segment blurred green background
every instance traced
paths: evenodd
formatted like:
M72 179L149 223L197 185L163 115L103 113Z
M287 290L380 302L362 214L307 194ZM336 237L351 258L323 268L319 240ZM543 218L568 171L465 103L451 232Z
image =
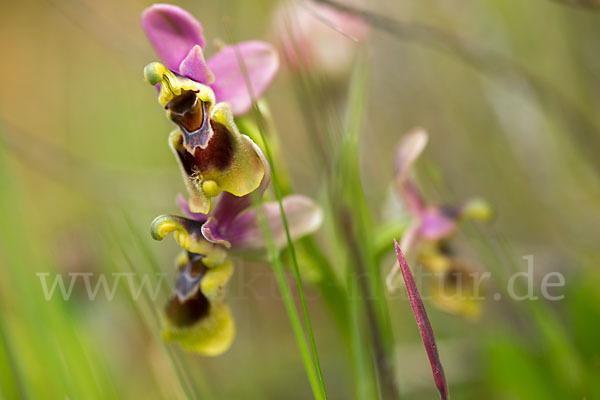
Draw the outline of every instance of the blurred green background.
M151 2L68 0L1 1L0 6L1 91L0 97L0 393L6 398L101 398L304 399L312 397L300 357L269 265L239 260L228 297L237 323L237 339L228 353L216 358L202 358L161 342L157 317L171 285L177 244L152 242L148 231L151 220L161 213L178 213L174 196L184 189L166 138L172 128L142 75L144 65L156 58L140 27L140 14ZM404 34L390 35L375 27L359 49L367 54L368 85L364 111L365 129L360 143L362 176L369 208L376 220L386 221L392 175L393 149L401 135L416 126L427 128L431 140L418 169L421 184L432 202L452 203L478 195L493 204L497 219L488 227L466 226L456 245L502 283L502 275L527 268L523 256L534 255L536 288L545 272L558 271L566 277L563 301L516 302L486 300L480 321L466 321L428 306L453 399L499 399L600 398L597 382L600 371L600 180L600 10L543 0L379 1L364 3L366 9L412 25ZM296 77L282 58L281 70L266 95L295 190L319 199L323 172L314 155L316 150L294 91ZM277 1L177 1L201 21L207 38L277 40L271 29ZM401 295L388 301L395 338L396 379L403 399L430 399L437 395L409 302ZM38 273L58 274L71 272L93 273L91 284L95 286L98 274L168 272L158 300L133 299L126 285L119 286L112 302L101 293L91 302L80 279L69 300L45 299ZM331 315L318 292L306 284L308 304L330 399L353 398L352 367ZM443 33L444 40L422 40L422 25ZM315 235L325 254L330 252L325 229ZM344 100L347 81L341 80L339 97ZM382 266L382 275L393 265L391 256Z

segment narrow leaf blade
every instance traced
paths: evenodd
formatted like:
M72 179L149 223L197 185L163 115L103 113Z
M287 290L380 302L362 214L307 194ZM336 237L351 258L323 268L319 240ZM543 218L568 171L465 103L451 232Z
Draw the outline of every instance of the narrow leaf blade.
M409 299L423 340L433 373L434 379L442 400L448 400L448 390L443 368L440 361L433 331L422 300L409 267L405 259L398 242L394 239L395 248L397 257L405 284L409 295Z

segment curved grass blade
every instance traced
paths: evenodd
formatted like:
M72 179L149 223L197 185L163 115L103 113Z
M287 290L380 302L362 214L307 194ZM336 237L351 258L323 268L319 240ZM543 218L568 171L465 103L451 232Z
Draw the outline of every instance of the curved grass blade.
M431 366L435 382L442 400L448 400L448 390L443 368L440 361L433 331L423 303L408 265L398 243L394 238L394 243L397 257L405 284L408 292L410 301L426 350Z

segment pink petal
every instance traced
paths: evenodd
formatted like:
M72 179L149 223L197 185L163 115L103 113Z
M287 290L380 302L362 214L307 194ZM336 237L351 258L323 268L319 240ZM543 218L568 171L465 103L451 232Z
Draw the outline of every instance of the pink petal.
M241 213L252 205L252 196L256 193L254 192L239 197L227 192L223 192L213 214L203 226L202 231L203 236L210 242L223 245L228 248L232 247L228 237L228 231L231 224ZM261 195L265 189L260 189L264 186L262 183L257 192ZM266 180L263 177L263 182Z
M412 248L416 241L419 233L420 225L419 221L415 220L404 232L402 237L401 244L401 248L404 253L406 253Z
M222 230L218 220L211 216L206 223L205 222L201 229L203 237L212 243L221 244L227 248L231 248L231 244L225 235L222 234L221 230Z
M438 240L452 235L456 230L457 226L456 219L447 216L441 209L432 207L425 210L421 215L421 224L419 234L422 239L431 240Z
M428 136L425 130L421 129L415 129L404 136L399 142L396 149L395 163L394 167L395 171L396 182L400 185L404 182L412 166L427 145L428 140Z
M180 64L188 54L194 45L198 45L204 47L205 42L202 34L203 30L202 26L190 13L179 7L167 4L156 4L143 11L142 15L142 26L148 38L158 55L169 69L177 72Z
M231 106L235 115L246 113L251 107L252 103L251 93L256 98L260 97L272 81L279 67L279 60L276 50L268 43L260 41L245 41L232 46L227 46L208 60L208 65L215 77L215 82L211 85L215 93L217 101L228 102ZM250 93L245 78L244 68L251 87ZM243 61L243 70L240 64L239 56Z
M394 163L394 171L396 187L399 194L403 199L408 209L413 215L418 216L422 213L425 207L424 202L418 189L408 177L412 166L424 149L428 141L428 136L425 130L421 129L415 129L404 136L399 142L396 148L396 153Z
M426 205L419 190L416 186L413 181L409 179L405 179L402 185L398 188L399 194L402 198L409 212L415 216L420 217L425 210Z
M409 295L409 299L423 340L433 373L435 383L440 394L440 398L443 400L448 400L448 391L443 368L438 353L433 331L420 295L415 283L409 267L403 255L398 242L394 239L397 258L400 266L403 278Z
M282 199L283 206L288 222L292 239L296 239L316 231L321 225L323 218L323 213L319 205L309 198L301 195L290 195ZM239 216L232 222L227 236L233 247L242 250L259 250L265 248L265 243L260 225L257 220L256 209L250 209ZM279 204L275 202L269 202L262 205L276 245L280 249L284 248L287 243L285 232L282 222Z
M209 84L214 83L214 76L207 66L202 49L199 45L194 45L193 47L181 63L178 70L180 74L193 80L200 83Z

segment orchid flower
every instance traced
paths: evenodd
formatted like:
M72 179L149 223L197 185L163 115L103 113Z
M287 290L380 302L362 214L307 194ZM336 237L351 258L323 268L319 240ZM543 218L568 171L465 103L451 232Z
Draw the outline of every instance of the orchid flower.
M177 159L190 197L189 206L193 212L206 214L210 211L211 199L224 191L237 196L243 196L257 189L265 174L265 164L262 160L262 151L248 136L240 134L234 122L229 103L216 103L214 94L210 87L189 79L177 76L160 63L150 63L144 70L146 80L153 85L160 84L158 99L160 104L167 110L167 116L179 127L170 134L169 144Z
M211 215L193 212L183 196L178 195L178 203L188 218L170 215L163 215L156 218L151 227L151 235L157 240L161 240L172 232L177 242L185 251L178 263L178 274L175 291L171 297L165 311L167 326L163 334L165 340L177 341L186 349L207 355L217 355L227 350L233 341L235 328L229 309L223 298L222 292L232 272L233 267L228 255L260 251L266 247L257 217L257 207L261 207L271 231L277 248L282 249L287 243L278 202L267 202L254 207L252 196L261 196L270 183L270 170L261 150L257 147L265 174L258 189L254 192L240 197L224 192ZM309 198L301 195L290 195L282 198L282 205L288 219L291 238L296 239L313 232L320 226L323 216L321 208Z
M400 244L403 253L416 251L419 262L428 270L442 275L443 284L434 287L433 299L442 309L468 317L477 317L480 308L477 302L467 301L475 297L469 291L474 288L473 281L476 271L466 263L456 258L449 250L448 241L457 231L460 221L468 218L487 222L491 217L491 207L484 201L477 198L457 206L444 206L427 204L410 175L410 169L424 149L428 141L428 134L423 129L416 129L404 136L397 146L394 171L396 189L414 220L405 231ZM387 288L392 292L397 289L397 277L400 271L400 265L396 263L387 277ZM460 291L460 299L453 295Z
M214 91L217 101L230 103L234 115L243 114L251 108L253 96L258 97L265 91L273 79L279 67L278 55L272 45L262 41L246 41L233 45L226 46L206 61L204 56L205 44L202 25L187 11L177 6L166 4L155 4L145 10L142 15L142 26L153 47L168 69L179 75L208 86Z
M461 219L468 218L479 220L489 220L491 216L491 209L487 203L479 199L474 199L464 204L457 206L444 206L427 204L419 190L409 176L411 167L427 145L429 135L422 129L416 129L404 136L397 145L394 170L396 190L403 200L408 210L414 218L414 223L409 227L402 240L401 247L404 253L409 251L411 247L419 242L439 242L452 236L456 233L458 225Z
M262 93L276 72L278 64L277 55L267 43L252 41L226 47L208 61L204 61L202 27L190 14L180 8L169 5L155 5L146 10L142 17L143 27L159 55L167 64L151 63L144 68L145 80L158 88L158 102L166 109L168 118L178 126L170 135L169 144L179 164L189 195L188 201L181 194L177 200L188 218L165 214L156 218L150 227L153 239L160 240L172 233L184 251L178 260L175 289L165 309L163 339L178 342L188 350L207 355L219 355L229 348L235 335L235 326L224 296L224 289L233 272L233 265L229 255L265 250L265 246L257 215L262 210L278 250L288 242L280 212L285 211L291 238L295 239L313 232L320 226L323 216L321 209L314 201L302 195L289 195L280 202L269 202L254 207L252 201L263 195L270 182L270 168L261 148L248 137L239 132L233 118L233 112L242 113L251 106L251 98L245 82L249 79L253 96ZM218 204L211 210L211 199L218 196ZM244 74L238 62L243 61Z
M152 224L151 231L153 238L160 241L170 233L174 233L175 239L185 252L178 261L178 273L175 290L165 309L166 327L162 335L165 340L178 342L188 350L207 355L219 355L229 348L233 340L235 330L230 311L223 297L223 290L233 271L233 265L227 254L232 250L237 253L262 250L266 247L257 218L257 208L252 206L245 208L248 198L236 198L228 194L224 194L213 216L207 218L191 213L183 198L179 198L185 211L191 218L166 215L157 217ZM290 233L293 240L314 232L320 226L323 216L320 207L307 197L299 195L291 195L283 198L283 206L290 225ZM268 202L257 207L262 207L273 235L275 243L279 249L285 248L286 240L278 202Z

